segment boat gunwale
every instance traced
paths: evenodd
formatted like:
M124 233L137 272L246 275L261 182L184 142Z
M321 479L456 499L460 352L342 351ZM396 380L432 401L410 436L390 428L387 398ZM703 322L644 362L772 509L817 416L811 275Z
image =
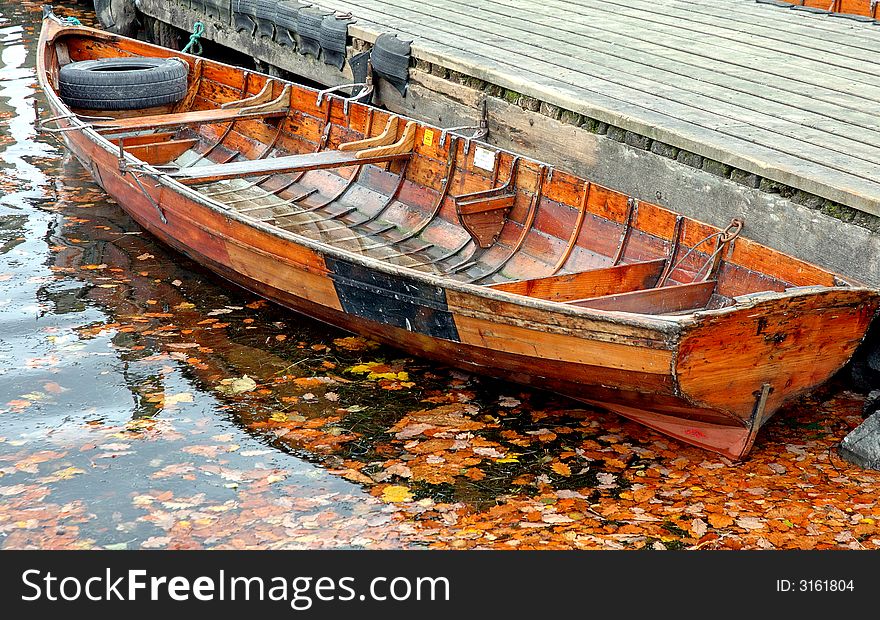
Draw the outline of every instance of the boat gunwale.
M720 308L677 315L657 315L579 307L503 291L439 276L349 251L263 222L241 213L179 181L125 151L125 161L136 165L162 186L220 215L272 236L333 258L340 259L389 275L408 278L446 290L560 315L657 331L666 336L682 336L684 328L696 326L704 320L752 308L760 303L836 291L878 293L878 290L842 277L827 269L795 257L794 259L847 282L847 286L812 285L787 288L783 291L761 291L734 297L735 304ZM43 17L38 52L38 81L50 105L70 115L60 120L109 153L118 157L118 146L78 117L47 82L49 68L46 64L45 48L64 36L80 36L114 43L126 37L86 27L62 23L58 17L53 14ZM550 166L543 162L479 140L471 141L497 153L520 158L532 164ZM317 96L319 89L253 71L265 78L312 92ZM137 40L138 45L164 51L171 51L192 62L199 57ZM439 127L399 114L400 119L415 121L421 126L440 131ZM209 59L202 60L239 72L244 69ZM48 21L57 27L51 33L46 27ZM716 228L693 218L686 218L697 223ZM328 98L343 99L339 95L329 94ZM658 206L672 213L677 212ZM492 315L497 322L499 315ZM354 103L368 108L366 104Z

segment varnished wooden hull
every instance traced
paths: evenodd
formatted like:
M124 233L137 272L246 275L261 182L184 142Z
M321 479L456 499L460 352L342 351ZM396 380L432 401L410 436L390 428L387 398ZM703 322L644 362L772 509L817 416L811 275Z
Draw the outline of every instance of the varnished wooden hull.
M865 288L829 286L830 275L819 286L738 296L734 305L681 315L663 316L571 306L490 287L439 277L353 253L224 209L172 178L140 176L140 187L132 174L121 170L116 147L96 131L76 128L61 134L67 146L106 190L142 227L167 244L230 281L303 314L432 359L473 371L557 392L614 411L688 443L739 459L747 454L761 425L783 404L820 384L845 363L861 340L879 304L876 292ZM51 21L45 25L40 47L40 79L56 116L69 112L51 88L51 45L60 28ZM798 272L822 274L816 267L797 265ZM154 47L139 43L146 54Z

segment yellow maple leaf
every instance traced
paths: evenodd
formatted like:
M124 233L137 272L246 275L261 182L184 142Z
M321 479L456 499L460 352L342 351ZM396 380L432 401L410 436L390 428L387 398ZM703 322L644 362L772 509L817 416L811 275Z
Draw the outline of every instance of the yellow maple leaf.
M55 480L67 480L72 478L77 475L85 473L84 470L73 467L69 467L55 472L49 477Z
M519 454L513 453L509 453L508 455L502 458L496 459L495 460L496 463L519 463Z
M370 380L384 379L393 380L397 379L397 373L391 372L386 372L384 373L370 373L367 378Z
M411 501L413 498L408 487L399 485L391 485L383 489L382 498L384 501L396 503Z

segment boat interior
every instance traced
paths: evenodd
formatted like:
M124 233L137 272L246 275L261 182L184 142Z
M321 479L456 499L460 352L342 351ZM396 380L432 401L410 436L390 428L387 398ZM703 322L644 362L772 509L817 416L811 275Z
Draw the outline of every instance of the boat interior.
M740 236L744 223L735 219L726 229L716 228L464 136L468 131L443 131L355 101L340 94L325 93L255 73L189 57L189 89L184 99L173 106L117 113L74 109L77 114L106 117L89 124L116 146L227 209L268 226L318 241L342 250L449 279L580 307L671 316L733 305L740 296L805 286L838 286L847 284L828 272ZM111 56L174 53L131 41L91 39L80 35L61 38L55 45L59 63Z

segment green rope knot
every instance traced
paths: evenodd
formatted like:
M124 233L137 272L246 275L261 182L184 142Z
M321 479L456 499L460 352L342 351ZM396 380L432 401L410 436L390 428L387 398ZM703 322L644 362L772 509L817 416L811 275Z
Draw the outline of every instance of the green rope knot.
M81 26L82 24L78 18L71 16L67 16L69 17L64 17L63 20L67 25L76 26Z
M201 55L203 51L201 43L199 40L201 36L205 33L205 26L201 21L197 21L194 25L193 33L190 36L189 41L185 47L181 51L184 53L191 53L195 55Z

